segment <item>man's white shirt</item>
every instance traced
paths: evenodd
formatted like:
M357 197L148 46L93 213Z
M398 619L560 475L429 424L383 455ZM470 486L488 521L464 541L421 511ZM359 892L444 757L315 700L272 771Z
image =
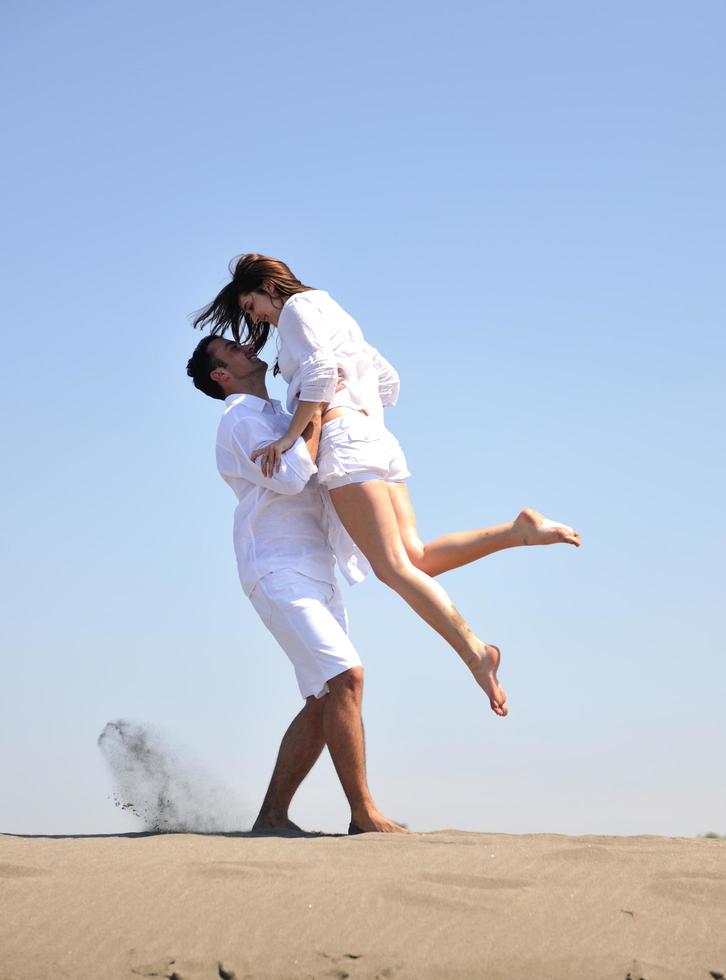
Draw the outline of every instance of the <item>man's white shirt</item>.
M225 408L217 433L216 456L219 473L233 490L238 501L234 516L233 538L241 585L249 596L260 578L272 571L290 568L319 581L334 582L334 555L343 574L351 583L363 579L369 569L368 563L349 537L334 511L327 492L319 486L315 477L317 470L301 437L282 456L279 471L270 477L263 477L259 461L253 462L250 457L255 450L281 437L287 431L291 416L284 411L279 402L247 394L234 394L225 398Z

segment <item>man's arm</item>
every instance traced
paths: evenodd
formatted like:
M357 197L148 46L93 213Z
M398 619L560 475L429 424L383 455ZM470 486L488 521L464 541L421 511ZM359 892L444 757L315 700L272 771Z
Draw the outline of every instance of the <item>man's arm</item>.
M266 426L255 425L250 419L237 423L231 433L233 460L229 460L230 475L245 479L256 485L284 495L293 495L301 492L307 484L310 478L317 470L302 439L298 439L285 455L278 471L268 475L262 473L260 465L252 460L254 450L260 446L268 443L270 436L265 434Z

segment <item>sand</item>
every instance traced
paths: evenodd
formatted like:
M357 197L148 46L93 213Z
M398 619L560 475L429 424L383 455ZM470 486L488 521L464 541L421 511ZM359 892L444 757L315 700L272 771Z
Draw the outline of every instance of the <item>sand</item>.
M389 980L440 978L535 978L541 980L709 979L726 975L726 841L697 839L525 836L444 831L403 837L368 834L356 837L265 838L252 836L148 835L72 838L0 837L0 980L133 980L142 976L182 980L264 980L268 978L379 978Z

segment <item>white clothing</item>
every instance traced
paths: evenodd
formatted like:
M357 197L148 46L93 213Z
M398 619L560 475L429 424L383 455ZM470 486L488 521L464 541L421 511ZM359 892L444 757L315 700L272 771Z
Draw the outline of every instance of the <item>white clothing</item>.
M380 422L358 412L348 412L326 423L322 427L318 458L318 480L330 490L352 483L359 483L369 480L382 480L388 482L402 482L410 476L405 457L398 441Z
M363 580L370 566L341 524L324 489L318 485L315 475L317 471L301 438L282 456L280 470L271 477L262 476L260 462L249 459L255 450L281 437L288 430L290 418L277 401L269 401L246 393L227 396L217 435L216 456L219 473L233 490L238 500L234 518L234 545L242 588L249 596L260 578L279 569L292 569L318 581L334 583L334 554L341 571L350 583Z
M279 341L278 366L288 386L287 409L294 414L298 400L329 403L329 407L347 407L365 411L371 419L383 420L383 406L395 405L400 387L398 374L376 349L367 343L357 322L324 290L309 290L295 294L286 300L281 310L277 326ZM336 393L339 367L343 373L344 387Z
M322 698L329 690L327 681L352 667L361 665L360 658L349 637L347 615L337 584L325 581L316 581L291 569L268 573L258 581L250 596L254 608L293 664L301 696Z

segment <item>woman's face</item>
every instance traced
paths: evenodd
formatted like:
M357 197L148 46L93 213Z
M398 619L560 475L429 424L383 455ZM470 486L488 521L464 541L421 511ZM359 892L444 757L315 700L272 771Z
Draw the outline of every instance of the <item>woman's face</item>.
M251 292L239 294L239 301L240 309L250 317L254 323L270 323L276 325L278 321L280 311L283 305L280 297L274 297L267 292Z

